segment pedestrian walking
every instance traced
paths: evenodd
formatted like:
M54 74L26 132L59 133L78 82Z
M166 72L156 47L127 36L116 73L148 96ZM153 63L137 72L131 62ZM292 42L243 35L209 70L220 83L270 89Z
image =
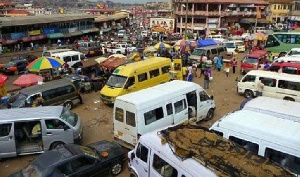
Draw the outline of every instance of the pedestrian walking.
M194 61L192 65L193 72L193 76L196 77L197 77L197 65Z
M222 60L220 56L219 56L217 60L217 68L220 73L222 66Z
M217 64L218 56L215 56L213 60L213 68L216 69L217 69Z
M231 63L227 62L226 61L224 69L226 74L226 77L229 77L230 68L230 64Z
M262 82L262 78L259 78L259 79L256 85L257 89L257 96L262 96L264 87L264 84Z
M235 70L237 66L237 62L235 58L233 58L233 60L231 62L232 67L233 71L234 74L235 72Z
M46 52L47 50L47 48L44 44L43 48L43 52Z
M209 89L209 75L207 71L205 69L204 74L204 89Z
M187 81L192 82L193 78L192 69L192 64L189 64L188 69L187 67L188 71Z
M34 45L32 41L30 44L31 50L34 50Z

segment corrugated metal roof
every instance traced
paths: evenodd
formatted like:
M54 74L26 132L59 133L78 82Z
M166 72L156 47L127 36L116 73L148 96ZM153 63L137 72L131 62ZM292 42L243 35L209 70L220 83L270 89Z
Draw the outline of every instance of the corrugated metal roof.
M107 21L112 20L118 20L124 18L125 18L129 15L125 14L118 14L114 15L104 16L99 16L95 17L95 21L96 23L99 22Z
M46 23L51 23L68 21L77 20L89 19L93 19L95 18L91 15L84 13L77 14L79 13L75 14L60 14L50 15L36 16L16 17L0 17L0 21L2 21L2 27L15 26L30 25Z
M242 0L244 1L238 0L204 0L202 1L201 2L201 3L205 3L218 4L249 4L262 5L266 5L270 3L262 0ZM189 0L188 3L200 3L199 0ZM181 1L183 2L179 2L181 3L185 3L187 1Z

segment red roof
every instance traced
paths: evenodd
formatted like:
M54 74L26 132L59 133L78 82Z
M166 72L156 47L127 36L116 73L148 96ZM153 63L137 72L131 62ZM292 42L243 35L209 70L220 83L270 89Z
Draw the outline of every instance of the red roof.
M24 15L22 14L31 15L28 11L22 10L12 10L8 12L7 15L14 14L21 14Z
M203 1L195 0L190 0L187 2L192 3L203 3L220 4L256 4L254 5L261 4L267 4L265 5L269 4L269 2L262 0L242 0L244 1L238 0L201 0ZM184 2L185 1L181 2L184 3Z
M85 12L115 12L118 10L114 9L86 9Z
M10 6L15 5L11 2L0 2L0 6Z

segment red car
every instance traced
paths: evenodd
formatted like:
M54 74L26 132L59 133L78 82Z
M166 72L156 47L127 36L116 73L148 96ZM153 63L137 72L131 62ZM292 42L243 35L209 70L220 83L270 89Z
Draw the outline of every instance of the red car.
M244 74L245 74L251 70L255 70L259 68L259 65L264 63L268 54L268 52L264 50L257 50L246 56L245 57L241 63L241 73Z

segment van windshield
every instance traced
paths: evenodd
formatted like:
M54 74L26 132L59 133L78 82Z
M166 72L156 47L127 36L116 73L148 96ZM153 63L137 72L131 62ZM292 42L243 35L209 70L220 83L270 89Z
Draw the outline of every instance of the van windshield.
M206 50L202 49L195 49L192 54L193 55L198 55L199 56L203 54L204 55L206 55Z
M27 98L29 96L23 93L19 92L19 93L11 98L9 102L10 102L11 107L15 107L14 108L18 107L22 107L25 103L25 102Z
M256 58L246 58L244 61L244 63L249 64L257 64L258 63L258 59Z
M124 85L127 79L127 77L118 75L111 75L107 83L105 84L110 87L123 88Z
M227 48L235 48L235 47L234 43L224 43Z
M68 109L67 108L63 108L63 111L60 117L60 118L64 120L73 126L75 126L77 123L78 119L78 115L72 112Z
M236 45L239 46L243 46L245 44L242 42L236 42Z

